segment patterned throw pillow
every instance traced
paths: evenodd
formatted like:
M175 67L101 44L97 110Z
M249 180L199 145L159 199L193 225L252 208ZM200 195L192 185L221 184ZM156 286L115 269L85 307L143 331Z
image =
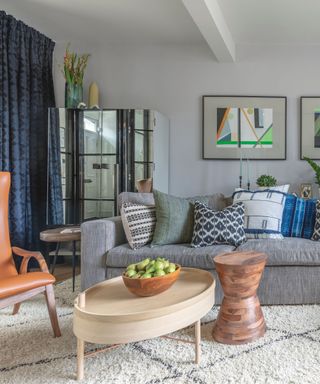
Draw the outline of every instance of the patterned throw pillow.
M244 225L247 238L271 238L282 239L283 237L281 233L282 217L286 199L286 193L274 190L251 191L239 190L234 193L233 198L234 203L242 202L245 207L245 223Z
M151 242L152 240L156 222L156 212L154 206L149 206L130 203L124 203L121 208L121 217L125 233L129 244L132 249L138 249Z
M194 209L194 228L191 246L195 248L208 246L216 244L229 244L237 246L246 241L246 238L244 230L244 206L242 203L238 203L226 208L221 211L214 211L206 205L199 202L195 202Z
M320 200L317 200L316 205L316 216L314 228L313 234L311 238L311 240L318 241L320 240Z
M298 237L303 238L310 239L313 233L315 224L316 208L316 199L303 199L289 193L286 198L285 207L283 212L281 232L286 237Z

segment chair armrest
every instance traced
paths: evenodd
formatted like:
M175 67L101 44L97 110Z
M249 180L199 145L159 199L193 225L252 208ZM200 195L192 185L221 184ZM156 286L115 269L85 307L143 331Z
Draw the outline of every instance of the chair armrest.
M45 260L42 254L39 252L25 250L17 247L12 247L12 250L15 255L23 257L19 272L21 274L27 273L27 269L29 261L32 257L36 259L37 260L40 267L40 270L43 272L49 273L49 271Z
M81 289L83 290L91 286L96 283L103 281L106 277L106 253L111 249L127 242L122 223L121 216L89 221L82 223L81 228Z

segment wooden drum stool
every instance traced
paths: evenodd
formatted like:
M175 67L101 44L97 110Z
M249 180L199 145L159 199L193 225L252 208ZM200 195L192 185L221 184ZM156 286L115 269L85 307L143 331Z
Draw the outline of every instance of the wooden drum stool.
M256 292L258 288L267 259L266 254L252 251L250 252L237 252L216 256L214 259L216 269L224 292L224 296L216 322L213 329L213 338L220 343L229 344L244 344L255 340L264 335L266 328L264 317L261 309L259 300Z

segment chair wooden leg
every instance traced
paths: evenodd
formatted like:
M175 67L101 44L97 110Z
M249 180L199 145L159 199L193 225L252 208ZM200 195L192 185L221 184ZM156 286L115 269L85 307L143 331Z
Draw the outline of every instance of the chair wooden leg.
M13 310L12 315L16 315L18 312L20 308L21 303L17 303L15 305L14 303L14 307Z
M56 310L55 300L54 291L52 284L46 286L45 294L49 315L54 334L55 337L59 337L61 336L61 332L59 326Z

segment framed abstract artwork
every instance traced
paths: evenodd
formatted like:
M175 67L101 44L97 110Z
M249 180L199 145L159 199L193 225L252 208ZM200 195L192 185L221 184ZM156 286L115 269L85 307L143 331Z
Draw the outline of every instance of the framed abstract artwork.
M243 157L250 159L261 160L286 160L286 119L287 101L286 97L270 96L227 96L205 95L202 100L203 104L203 159L212 159L216 160L220 159L227 160L239 159Z
M300 157L302 160L304 156L308 157L314 160L320 160L320 96L308 96L300 98Z

